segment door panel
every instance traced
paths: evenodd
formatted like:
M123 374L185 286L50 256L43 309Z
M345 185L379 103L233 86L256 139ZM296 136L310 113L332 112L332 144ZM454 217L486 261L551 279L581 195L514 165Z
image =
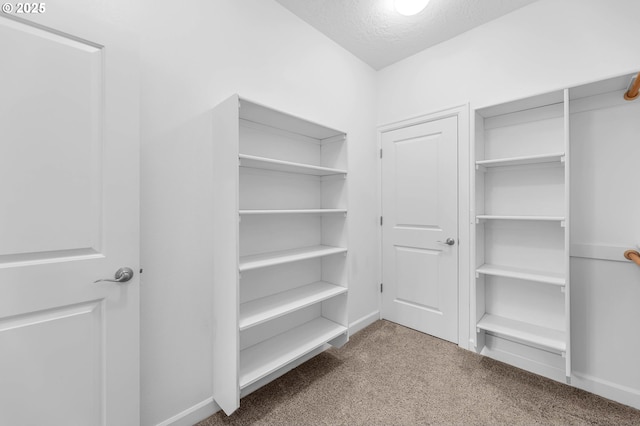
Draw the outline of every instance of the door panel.
M414 228L423 227L430 227L438 223L438 208L434 198L424 197L424 193L437 194L438 172L437 168L406 166L414 164L414 159L438 157L438 135L427 135L427 136L398 141L394 143L395 165L395 183L394 187L396 220L398 227Z
M407 304L411 304L419 308L428 309L435 312L440 312L439 290L437 285L437 281L439 276L439 251L419 249L408 247L400 247L396 246L396 282L397 288L396 297L396 301ZM416 283L425 283L425 285L416 285Z
M103 302L90 302L83 304L27 314L4 320L0 325L0 347L2 351L2 361L0 371L4 387L11 388L12 392L3 393L1 418L21 420L10 424L73 424L96 425L101 424L101 401L104 379L100 373L101 357L103 351L102 314ZM37 409L25 410L25 401L37 401Z
M42 14L19 19L9 15L0 16L0 80L4 82L0 105L0 194L0 295L0 425L139 425L139 162L137 42L122 21L116 23L108 9L122 7L125 1L108 2L61 0ZM127 266L137 273L127 283L93 282L113 278L116 269ZM129 17L127 7L119 11Z
M382 169L383 235L383 292L382 317L418 330L457 343L458 300L457 199L457 118L451 117L387 132L382 135L383 157ZM444 244L448 237L454 239L454 245Z
M6 21L0 27L0 49L3 57L2 80L12 82L3 91L0 107L0 125L8 143L0 144L0 167L8 178L0 181L0 193L10 195L0 198L0 206L4 219L0 224L0 263L28 260L57 258L69 255L94 254L100 251L102 188L101 157L101 144L103 112L103 61L102 50L94 46L18 22ZM42 78L44 69L48 78Z

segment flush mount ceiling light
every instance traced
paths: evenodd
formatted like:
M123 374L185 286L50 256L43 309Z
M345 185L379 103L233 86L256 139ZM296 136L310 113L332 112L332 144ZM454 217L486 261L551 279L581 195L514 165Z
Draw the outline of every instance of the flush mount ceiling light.
M407 16L411 16L416 14L422 11L426 7L430 0L394 0L394 6L397 12L402 15Z

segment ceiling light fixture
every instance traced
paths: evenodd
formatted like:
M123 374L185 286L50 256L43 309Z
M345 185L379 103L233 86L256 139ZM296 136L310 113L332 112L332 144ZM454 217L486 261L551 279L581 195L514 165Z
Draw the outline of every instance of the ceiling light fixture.
M407 16L411 16L419 13L426 7L430 0L394 0L394 5L397 12L402 15Z

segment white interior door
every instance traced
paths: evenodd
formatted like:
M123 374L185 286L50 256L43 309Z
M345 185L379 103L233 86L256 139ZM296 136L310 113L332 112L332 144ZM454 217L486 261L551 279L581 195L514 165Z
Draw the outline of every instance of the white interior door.
M0 21L0 188L0 425L101 425L118 426L139 425L139 166L137 41L131 38L121 17L130 15L125 2L61 1L46 4L39 14L1 14ZM132 280L121 283L93 281L111 277L120 267L129 267L134 273Z
M383 286L382 301L382 317L414 329L457 343L458 339L458 272L457 149L458 141L456 117L450 117L382 133L382 202L383 220L382 243Z

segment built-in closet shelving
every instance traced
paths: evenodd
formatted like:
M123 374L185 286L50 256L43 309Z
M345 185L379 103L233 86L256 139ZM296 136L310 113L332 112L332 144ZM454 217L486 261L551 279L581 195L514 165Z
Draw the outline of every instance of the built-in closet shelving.
M570 340L569 263L569 179L568 90L475 110L475 135L473 167L475 208L474 217L475 260L473 281L476 337L476 348L480 353L559 380L571 375Z
M605 223L598 219L616 216L611 205L594 205L594 198L608 192L616 199L615 205L629 205L627 211L617 213L629 223L633 205L624 198L634 191L622 175L606 176L611 187L597 186L591 170L601 166L598 162L585 160L600 155L604 160L610 152L625 153L628 149L625 144L635 140L638 132L631 130L637 122L637 107L623 97L635 74L629 74L507 103L475 109L475 127L472 160L472 239L473 261L471 318L476 332L473 338L477 352L560 381L569 380L572 374L570 288L572 284L570 258L574 257L574 281L580 278L583 299L590 279L587 272L575 268L585 264L585 259L624 261L622 254L633 242L624 225L606 222L606 231L593 225ZM574 324L574 350L585 349L584 335L591 330L584 323ZM628 158L616 158L628 166L634 161L631 151ZM586 315L582 305L576 315ZM577 189L570 195L571 181ZM573 236L568 232L573 222Z
M348 339L347 318L347 240L346 227L347 205L346 180L347 175L346 134L234 96L214 108L213 136L214 221L214 332L213 347L214 399L228 415L239 407L240 397L278 376L328 344L341 347Z

